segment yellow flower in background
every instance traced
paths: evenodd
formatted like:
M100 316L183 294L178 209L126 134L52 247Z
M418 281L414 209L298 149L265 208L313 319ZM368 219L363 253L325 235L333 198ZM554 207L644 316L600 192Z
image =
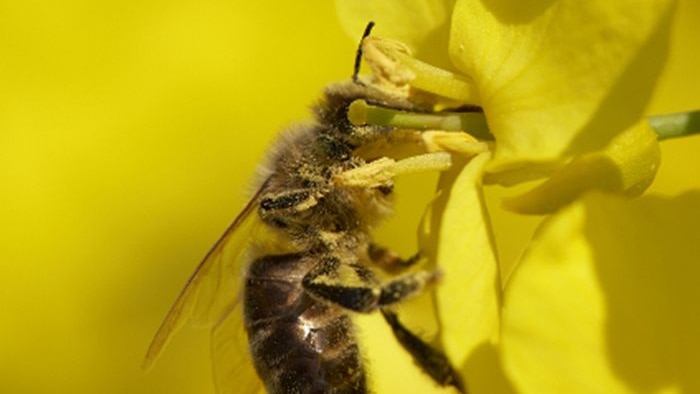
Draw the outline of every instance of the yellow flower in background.
M700 272L697 263L700 253L697 224L700 219L700 193L695 191L675 197L647 196L631 201L608 195L590 194L554 215L543 224L505 289L501 341L503 367L519 393L693 393L700 391L700 380L698 376L700 341L696 334L700 328L696 302L700 297L697 282Z
M700 342L691 335L700 321L689 311L699 294L682 274L684 267L700 259L695 224L700 211L698 193L672 198L643 197L635 203L612 195L587 193L596 190L637 197L651 184L660 162L660 148L645 111L667 57L674 1L633 2L575 1L516 2L459 0L449 20L453 2L430 3L431 17L424 17L413 38L400 26L396 34L419 54L440 48L448 49L454 69L435 70L392 43L379 41L377 48L396 64L388 68L414 87L482 107L495 143L491 152L443 175L431 211L425 220L423 244L446 273L444 283L436 289L442 343L474 392L588 393L593 392L693 392L700 381L690 372L700 366L695 358ZM500 261L482 191L483 182L510 185L540 178L546 179L526 193L505 200L505 208L524 213L554 213L534 235L511 277L509 263ZM383 15L371 8L338 2L347 27L374 18L381 29ZM392 12L390 20L415 20L414 10L429 8L424 1L401 2L392 11L385 1L381 12ZM394 30L390 24L380 33L390 37ZM698 271L688 266L688 274L697 279ZM450 30L449 41L441 32Z
M5 0L0 7L0 209L0 294L4 300L0 328L0 390L4 393L149 393L189 394L214 393L209 352L209 331L184 330L152 371L146 374L140 367L150 339L188 275L241 206L257 164L269 142L288 124L309 118L308 106L329 82L349 78L357 40L347 40L335 21L333 5L319 0L304 8L292 3L277 3L272 14L268 3L223 0L127 1L118 2Z

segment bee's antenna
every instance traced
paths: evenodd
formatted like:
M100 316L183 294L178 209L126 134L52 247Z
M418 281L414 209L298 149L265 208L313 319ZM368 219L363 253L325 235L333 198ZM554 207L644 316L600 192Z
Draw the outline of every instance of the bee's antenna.
M353 82L360 83L358 77L360 69L362 57L362 43L365 38L369 36L374 26L374 22L370 21L367 25L364 31L361 39L358 45L354 65L354 69L352 77Z

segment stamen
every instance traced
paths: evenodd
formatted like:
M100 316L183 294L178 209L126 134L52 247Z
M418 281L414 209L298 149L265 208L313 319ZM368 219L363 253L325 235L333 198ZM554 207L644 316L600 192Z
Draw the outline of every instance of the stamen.
M365 59L376 75L399 85L406 83L418 89L466 104L473 105L479 104L476 86L470 78L436 67L412 57L410 52L406 46L398 41L380 37L373 36L363 39L362 46Z
M364 100L358 99L351 103L348 110L348 119L355 125L375 125L409 129L424 130L464 131L481 140L493 140L493 136L490 134L484 113L478 112L450 112L424 113L404 111L369 104Z

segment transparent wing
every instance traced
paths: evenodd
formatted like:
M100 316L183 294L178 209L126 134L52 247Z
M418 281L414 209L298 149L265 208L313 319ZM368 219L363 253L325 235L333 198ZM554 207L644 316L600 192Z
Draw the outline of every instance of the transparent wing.
M222 318L220 322L213 328L211 336L211 351L215 385L218 394L251 394L264 393L262 383L255 372L248 348L247 339L243 324L243 315L241 303L236 303Z
M143 363L143 369L149 369L163 350L174 333L178 330L188 321L198 325L212 325L221 319L223 314L237 302L243 270L241 265L242 255L250 238L257 215L251 215L255 210L262 188L261 187L225 231L199 264L174 303L151 342Z

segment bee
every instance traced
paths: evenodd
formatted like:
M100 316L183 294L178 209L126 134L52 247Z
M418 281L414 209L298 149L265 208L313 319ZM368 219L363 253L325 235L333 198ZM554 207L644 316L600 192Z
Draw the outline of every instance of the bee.
M286 131L270 151L261 171L256 192L195 270L156 334L146 356L145 367L150 366L176 330L187 320L213 323L212 350L216 384L220 392L259 392L262 384L269 394L320 393L369 393L366 374L350 314L380 312L399 342L413 358L416 364L438 384L466 392L464 385L444 354L410 331L400 320L393 306L420 293L439 280L440 272L435 270L406 270L421 259L419 254L405 260L373 242L370 229L391 212L393 173L381 175L394 161L382 155L386 147L419 134L421 130L400 130L395 127L353 123L347 118L352 104L359 100L381 107L428 114L431 109L360 80L358 74L362 50L361 45L356 56L353 80L329 86L314 111L315 123ZM383 282L375 272L376 267L394 276ZM252 364L259 379L243 371ZM363 35L364 40L372 28L371 23Z

